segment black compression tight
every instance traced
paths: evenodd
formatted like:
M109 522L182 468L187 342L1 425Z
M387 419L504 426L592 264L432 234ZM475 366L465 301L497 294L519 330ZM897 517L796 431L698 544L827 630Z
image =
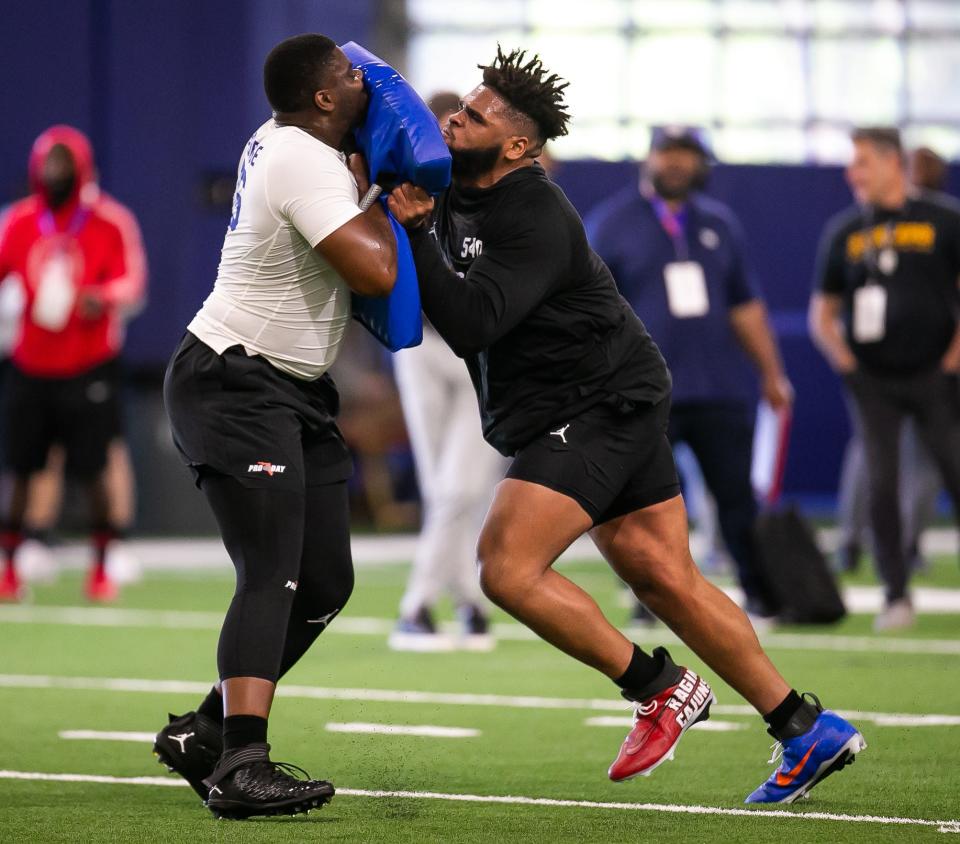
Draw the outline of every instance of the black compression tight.
M254 677L275 681L287 672L345 605L353 589L354 577L350 550L348 500L345 482L292 490L247 487L231 476L205 472L200 483L218 522L223 542L237 572L236 590L221 631L217 656L219 678Z

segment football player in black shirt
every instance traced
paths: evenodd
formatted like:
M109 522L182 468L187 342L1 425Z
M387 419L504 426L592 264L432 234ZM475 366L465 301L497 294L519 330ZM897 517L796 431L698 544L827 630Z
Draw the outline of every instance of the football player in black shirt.
M498 488L477 546L481 583L488 597L559 649L607 675L635 705L635 722L608 774L618 781L649 773L670 756L686 728L707 717L715 695L694 671L675 665L662 647L646 654L611 625L589 595L551 566L574 540L587 531L616 574L716 672L757 708L785 749L781 769L746 799L750 802L790 802L851 759L864 742L856 728L796 694L767 659L744 612L699 574L689 552L686 514L666 433L671 378L654 342L618 292L608 269L588 245L579 215L535 160L546 141L566 133L569 116L562 98L566 83L519 50L506 55L499 53L442 131L453 157L453 185L435 203L421 190L405 183L390 193L389 209L409 230L425 314L456 353L465 359L479 398L485 438L514 462Z

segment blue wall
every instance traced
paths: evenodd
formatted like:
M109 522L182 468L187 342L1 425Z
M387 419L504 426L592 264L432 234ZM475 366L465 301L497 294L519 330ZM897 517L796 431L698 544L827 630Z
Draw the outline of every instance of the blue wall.
M91 134L105 187L133 209L142 223L151 269L150 304L130 329L127 357L135 365L159 368L212 285L228 211L211 208L201 200L201 186L210 174L232 174L247 136L269 115L260 80L263 57L274 43L293 33L319 30L339 41L356 40L372 47L377 0L232 0L35 0L29 3L5 3L0 38L4 85L0 86L0 113L4 114L3 153L0 157L0 206L23 193L28 152L35 135L54 122L69 122ZM713 174L709 191L730 204L744 223L752 259L764 286L797 395L795 434L786 478L789 491L832 493L848 426L838 384L805 335L805 315L817 239L825 219L850 201L838 168L720 166ZM577 161L563 165L556 176L583 214L598 200L637 178L634 165ZM960 186L956 171L952 187Z
M232 174L246 139L270 114L261 86L262 59L277 40L302 31L320 31L339 41L368 41L373 23L373 0L76 0L33 0L29 3L4 3L0 35L3 82L0 86L0 112L3 116L3 155L0 159L0 207L25 192L27 158L32 141L45 127L58 122L71 123L91 135L104 187L133 209L142 225L150 266L150 298L148 308L130 327L127 356L134 365L161 364L166 358L212 285L228 213L203 203L201 183L209 174Z

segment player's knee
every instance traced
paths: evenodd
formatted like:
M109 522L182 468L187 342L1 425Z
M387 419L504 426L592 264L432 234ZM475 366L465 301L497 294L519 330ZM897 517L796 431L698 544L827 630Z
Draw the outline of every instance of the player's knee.
M313 577L301 578L298 588L300 599L313 615L327 615L332 613L331 618L345 607L353 592L355 581L353 567L341 567L335 572L325 571Z
M504 567L491 557L485 559L478 554L478 572L481 589L486 597L495 604L502 607L509 600L510 590Z

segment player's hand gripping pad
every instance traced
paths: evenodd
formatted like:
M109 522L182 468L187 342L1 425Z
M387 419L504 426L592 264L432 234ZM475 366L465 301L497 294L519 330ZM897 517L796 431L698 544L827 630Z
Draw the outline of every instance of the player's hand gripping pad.
M355 139L368 164L371 181L388 188L407 180L436 195L450 184L451 159L434 116L418 95L396 70L354 42L349 42L341 48L350 61L364 72L364 86L370 98L365 122L355 132ZM363 297L353 293L353 314L382 344L392 351L418 345L422 339L421 307L416 272L406 232L387 212L397 240L398 266L396 283L390 296L383 298Z

